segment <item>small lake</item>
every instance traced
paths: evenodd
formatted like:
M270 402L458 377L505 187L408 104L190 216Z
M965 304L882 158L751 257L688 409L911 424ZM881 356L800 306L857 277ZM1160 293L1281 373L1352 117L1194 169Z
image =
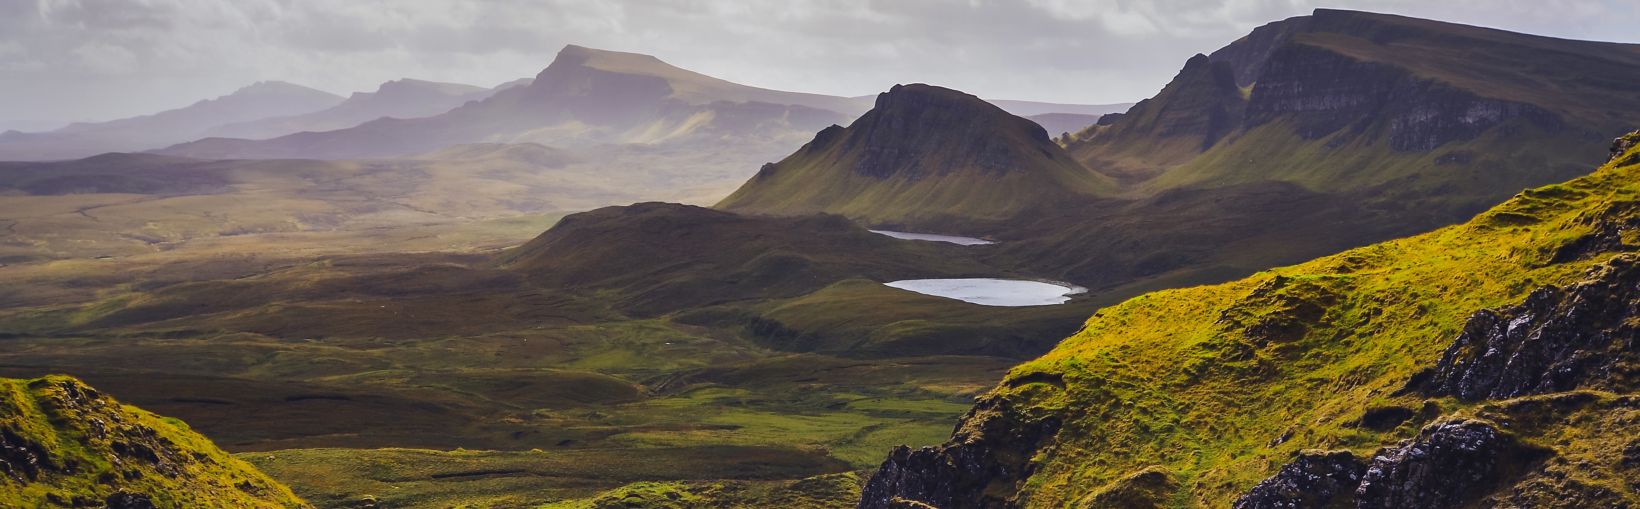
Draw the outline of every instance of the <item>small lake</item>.
M886 286L923 294L960 300L976 304L991 306L1030 306L1059 304L1069 301L1071 295L1085 293L1086 289L1066 284L1057 284L1037 281L984 278L965 278L961 279L926 279L904 280L885 283Z
M994 244L995 242L977 238L936 234L901 232L884 230L868 230L875 233L899 239L908 240L930 241L951 243L965 246Z

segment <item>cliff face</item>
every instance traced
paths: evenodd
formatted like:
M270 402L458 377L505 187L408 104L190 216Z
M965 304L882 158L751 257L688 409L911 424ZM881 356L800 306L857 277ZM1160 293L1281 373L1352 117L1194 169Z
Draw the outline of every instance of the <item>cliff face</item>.
M1485 98L1431 79L1418 78L1406 69L1380 63L1359 61L1337 52L1304 44L1287 44L1272 52L1263 67L1247 108L1248 128L1280 120L1291 121L1299 136L1313 141L1346 129L1353 135L1371 134L1385 137L1390 148L1401 151L1428 151L1450 142L1472 140L1488 130L1518 117L1547 133L1560 130L1563 124L1558 116L1535 105Z

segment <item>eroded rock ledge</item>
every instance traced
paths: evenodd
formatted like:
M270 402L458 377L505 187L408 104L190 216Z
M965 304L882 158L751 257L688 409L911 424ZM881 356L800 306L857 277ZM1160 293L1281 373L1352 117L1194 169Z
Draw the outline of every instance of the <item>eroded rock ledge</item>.
M1433 370L1414 379L1413 384L1429 396L1453 396L1465 400L1502 399L1587 388L1629 392L1640 388L1640 307L1640 258L1626 254L1592 269L1588 279L1564 289L1548 286L1536 290L1520 306L1476 312Z
M1361 461L1348 451L1305 453L1238 499L1232 506L1236 509L1291 509L1341 507L1368 509L1458 507L1480 498L1546 453L1526 446L1489 423L1477 420L1454 420L1429 425L1416 437L1380 450L1368 461Z

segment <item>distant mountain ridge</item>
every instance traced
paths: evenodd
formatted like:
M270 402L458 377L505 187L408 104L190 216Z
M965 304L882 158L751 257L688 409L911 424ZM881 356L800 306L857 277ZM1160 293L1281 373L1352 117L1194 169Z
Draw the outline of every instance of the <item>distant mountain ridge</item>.
M54 131L39 133L8 132L0 135L0 160L26 160L69 159L116 151L137 151L198 138L214 126L275 116L307 113L331 107L344 101L340 96L290 83L275 81L266 81L247 86L227 95L197 102L189 106L148 115L102 122L76 123Z
M439 114L469 101L485 98L503 88L489 89L464 84L435 82L409 79L401 79L383 83L375 92L357 92L332 108L300 115L266 118L218 126L208 131L206 136L257 139L270 138L303 131L325 131L346 128L379 118L414 118Z

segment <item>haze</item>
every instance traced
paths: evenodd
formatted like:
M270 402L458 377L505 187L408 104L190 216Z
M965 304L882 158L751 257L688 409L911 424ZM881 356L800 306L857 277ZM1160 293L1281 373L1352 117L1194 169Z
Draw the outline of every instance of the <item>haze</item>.
M1636 41L1631 29L1640 19L1635 3L1618 0L1424 1L1186 0L1139 2L1121 0L919 1L843 0L805 3L716 0L617 1L517 0L482 2L431 0L333 2L317 0L0 0L0 91L0 129L44 130L72 121L104 120L153 112L224 94L258 80L285 80L341 94L374 89L380 82L407 77L489 86L534 74L566 43L653 54L682 67L757 86L851 96L876 93L894 83L919 81L947 85L986 97L1081 103L1128 102L1150 96L1194 52L1216 47L1267 21L1307 13L1319 6L1406 14L1540 34L1617 41Z

